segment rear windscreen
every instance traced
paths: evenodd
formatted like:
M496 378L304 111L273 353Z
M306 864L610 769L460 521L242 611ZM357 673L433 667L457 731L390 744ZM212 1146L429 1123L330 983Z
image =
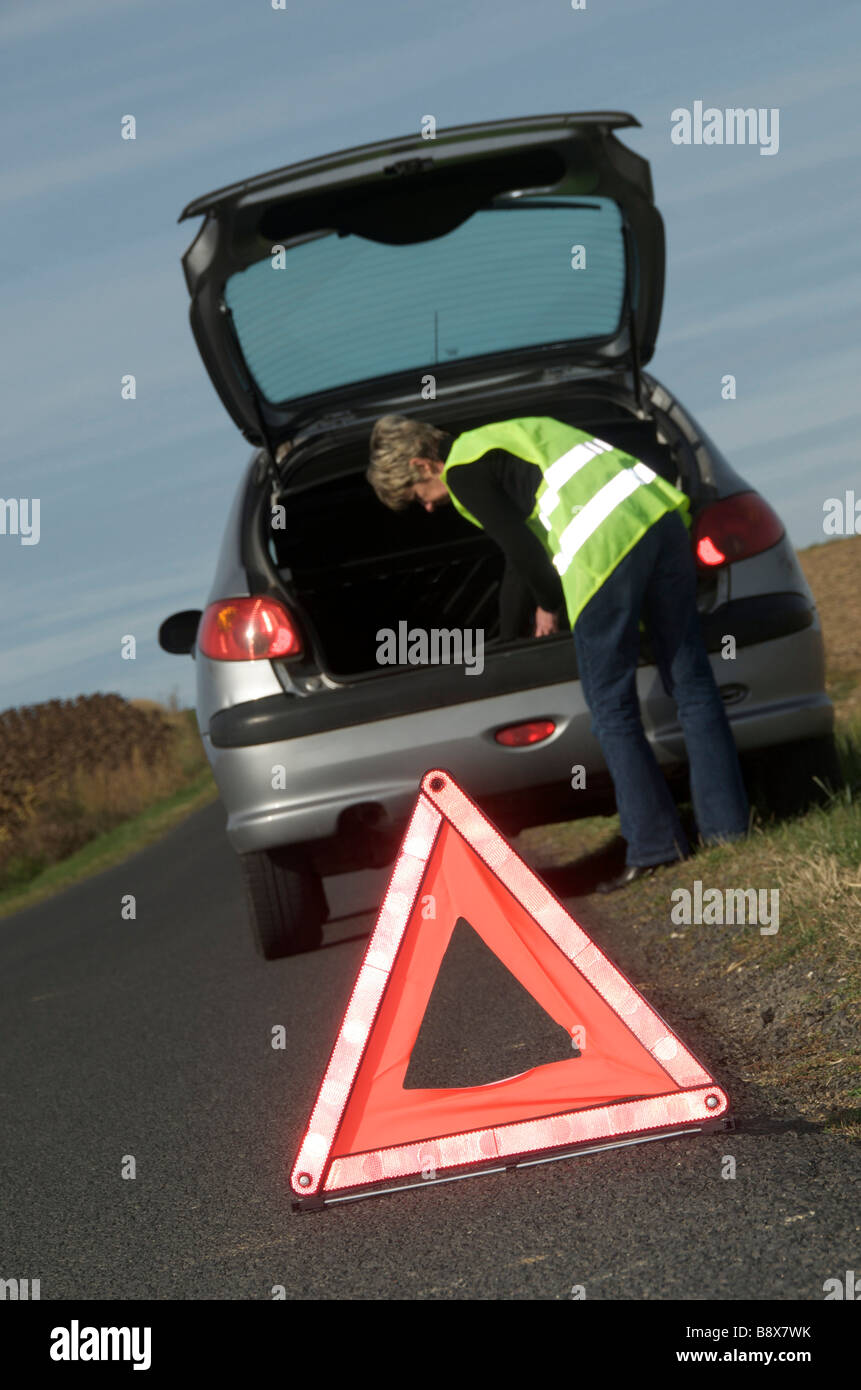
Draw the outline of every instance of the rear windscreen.
M525 347L614 336L619 327L625 292L625 258L620 209L612 199L554 197L501 198L447 234L424 242L394 245L336 232L305 241L231 276L224 291L244 357L261 393L273 403L388 374Z

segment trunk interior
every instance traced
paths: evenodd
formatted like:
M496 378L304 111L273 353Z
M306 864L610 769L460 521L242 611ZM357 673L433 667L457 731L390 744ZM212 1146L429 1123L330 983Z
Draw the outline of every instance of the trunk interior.
M448 505L429 515L416 505L396 514L381 504L366 480L367 440L321 456L301 470L293 487L289 482L281 497L286 511L286 527L271 532L271 550L288 599L313 635L323 669L336 679L358 679L399 669L377 664L378 630L397 630L400 622L422 629L484 629L485 651L499 646L498 591L505 564L501 550ZM581 401L575 410L569 397L566 406L544 401L477 412L465 420L447 414L446 426L456 433L488 419L545 413L592 432L642 460L673 483L687 473L686 452L659 442L654 421L637 419L620 404L606 400ZM514 645L535 641L530 630L531 612L524 610L522 635Z

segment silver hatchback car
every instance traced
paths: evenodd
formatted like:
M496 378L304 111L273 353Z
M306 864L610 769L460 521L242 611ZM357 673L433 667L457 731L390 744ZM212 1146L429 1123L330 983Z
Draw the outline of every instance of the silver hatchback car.
M703 630L744 766L774 798L803 801L816 777L836 779L832 708L824 689L823 643L814 602L778 516L731 467L670 390L643 370L654 349L662 307L665 252L648 164L616 137L637 120L621 112L541 116L454 128L356 148L273 171L195 200L181 215L204 219L183 260L195 339L214 387L253 451L235 494L206 608L169 617L159 632L163 649L196 657L199 730L227 813L227 835L241 862L257 946L269 960L316 946L327 914L323 876L390 862L422 775L430 766L446 766L504 831L613 810L612 790L580 688L571 634L499 640L498 593L504 561L497 547L450 508L392 514L381 505L365 479L370 428L380 414L400 411L456 433L496 419L544 414L588 430L648 464L690 494ZM665 693L644 637L638 682L647 734L670 779L685 784L685 749L674 705ZM380 664L380 633L484 633L482 669L459 662Z

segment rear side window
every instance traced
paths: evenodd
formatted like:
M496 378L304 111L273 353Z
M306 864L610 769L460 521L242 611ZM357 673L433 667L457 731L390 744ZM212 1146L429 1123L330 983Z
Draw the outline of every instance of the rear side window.
M392 245L334 232L307 240L230 277L224 291L245 360L263 396L274 403L392 373L524 347L613 337L619 329L625 291L625 261L621 213L611 199L574 197L508 197L500 197L448 234L424 242Z

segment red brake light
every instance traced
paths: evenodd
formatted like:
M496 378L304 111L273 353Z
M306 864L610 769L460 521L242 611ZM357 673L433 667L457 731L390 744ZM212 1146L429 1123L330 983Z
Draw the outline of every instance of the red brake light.
M696 550L697 558L702 565L709 566L720 565L726 561L726 557L714 544L710 537L706 535L698 541Z
M301 639L286 608L277 600L263 596L224 599L209 605L202 616L196 643L204 655L217 660L247 661L298 655L302 649Z
M556 726L554 721L550 720L533 721L506 727L496 731L495 738L498 743L508 747L520 747L535 744L548 738L555 730Z
M693 540L697 561L701 567L709 568L747 558L771 547L784 535L784 528L779 518L766 501L756 492L744 492L717 502L706 508L697 518L693 527Z

